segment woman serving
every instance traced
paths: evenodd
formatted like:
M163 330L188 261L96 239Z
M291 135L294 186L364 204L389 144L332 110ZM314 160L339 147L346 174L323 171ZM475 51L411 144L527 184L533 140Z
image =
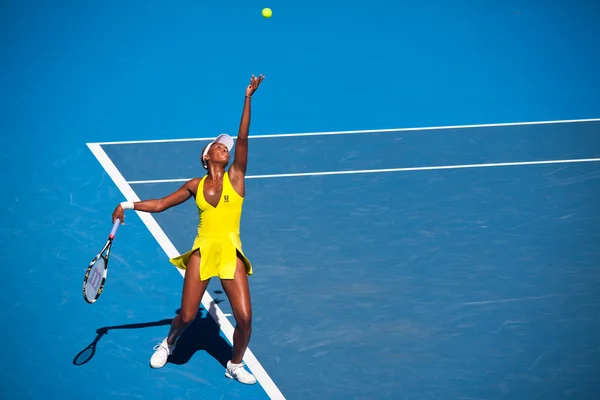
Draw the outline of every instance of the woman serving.
M177 339L195 318L202 298L212 277L219 277L232 309L236 324L233 336L233 355L226 367L225 376L246 384L255 384L256 378L244 369L243 357L251 336L252 324L252 313L248 278L253 272L251 263L243 253L240 235L240 222L245 194L245 178L247 163L248 143L251 109L251 98L265 77L252 75L250 83L246 89L244 104L232 165L226 171L234 141L228 134L221 134L204 148L201 155L201 163L208 173L203 177L189 180L176 191L162 198L133 202L124 202L118 205L112 215L113 224L117 218L124 222L124 211L130 209L153 213L161 212L184 202L193 196L199 211L198 231L191 250L170 260L178 268L185 270L180 313L173 319L168 335L154 350L150 363L153 368L162 368L175 347Z

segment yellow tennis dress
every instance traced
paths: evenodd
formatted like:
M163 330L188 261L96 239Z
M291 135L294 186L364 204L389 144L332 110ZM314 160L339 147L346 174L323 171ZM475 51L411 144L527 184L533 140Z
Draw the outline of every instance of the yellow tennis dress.
M245 264L247 275L253 275L252 265L243 252L240 236L240 223L244 199L234 189L226 171L223 178L223 188L219 202L215 208L204 199L204 184L206 176L201 179L197 189L196 199L199 215L198 232L191 250L177 257L170 259L170 262L180 269L186 269L189 258L194 251L199 250L201 258L200 267L200 279L204 280L217 276L222 279L233 279L236 268L236 250Z

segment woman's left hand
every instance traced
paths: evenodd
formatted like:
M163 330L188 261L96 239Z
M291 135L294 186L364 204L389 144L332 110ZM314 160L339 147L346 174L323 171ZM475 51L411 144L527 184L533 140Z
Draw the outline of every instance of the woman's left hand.
M252 75L250 83L246 89L246 96L252 96L257 89L264 78L262 74L257 77L253 75Z

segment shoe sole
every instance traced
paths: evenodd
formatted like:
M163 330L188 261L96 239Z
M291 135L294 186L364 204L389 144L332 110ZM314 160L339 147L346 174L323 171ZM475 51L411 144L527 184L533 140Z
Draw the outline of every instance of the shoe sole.
M226 370L225 375L226 377L233 380L237 380L239 382L243 384L251 385L256 383L256 379L254 382L244 382L240 381L235 378L227 371Z

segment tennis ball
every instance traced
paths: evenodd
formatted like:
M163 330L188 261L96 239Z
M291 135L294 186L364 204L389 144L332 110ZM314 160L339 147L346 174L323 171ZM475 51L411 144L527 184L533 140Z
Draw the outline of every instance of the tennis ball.
M270 18L272 15L272 10L269 8L265 8L262 10L262 14L264 18Z

